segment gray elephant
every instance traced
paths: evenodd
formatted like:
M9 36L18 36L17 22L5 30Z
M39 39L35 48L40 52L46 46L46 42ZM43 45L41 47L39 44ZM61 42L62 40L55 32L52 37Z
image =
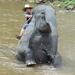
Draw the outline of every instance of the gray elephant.
M32 20L28 27L26 29L22 37L19 41L17 48L16 54L16 58L21 61L25 63L26 63L27 66L33 66L31 65L46 63L51 64L55 67L60 67L62 64L62 60L60 55L58 51L57 52L58 42L58 34L56 25L55 10L49 5L44 4L40 4L36 6L33 11L33 15Z

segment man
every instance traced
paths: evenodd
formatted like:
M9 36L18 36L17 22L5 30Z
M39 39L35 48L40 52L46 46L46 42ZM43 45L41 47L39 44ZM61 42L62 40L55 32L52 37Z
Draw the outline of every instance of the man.
M22 10L27 13L24 14L24 16L26 19L26 21L27 23L23 25L19 35L16 35L16 38L20 40L20 39L22 36L26 28L27 26L28 28L29 23L30 23L32 18L32 14L31 9L34 8L29 5L29 4L25 4L24 8Z

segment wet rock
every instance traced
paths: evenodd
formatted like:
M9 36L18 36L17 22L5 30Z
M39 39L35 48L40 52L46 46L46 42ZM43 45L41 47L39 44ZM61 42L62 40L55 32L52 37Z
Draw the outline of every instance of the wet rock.
M64 8L67 10L74 10L75 8L75 6L71 5L67 6Z
M61 8L61 5L59 4L58 3L57 7Z

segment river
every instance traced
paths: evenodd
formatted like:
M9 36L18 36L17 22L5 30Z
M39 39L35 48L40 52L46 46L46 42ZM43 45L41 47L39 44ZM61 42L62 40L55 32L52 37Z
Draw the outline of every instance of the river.
M53 68L52 66L46 65L39 65L32 67L26 67L26 65L21 62L17 61L15 57L15 53L18 41L15 37L16 34L19 34L21 28L25 21L24 16L23 18L24 11L23 13L22 9L24 5L24 3L17 3L1 2L0 5L0 75L75 75L75 56L74 58L75 54L75 25L74 27L75 23L75 11L70 11L62 10L62 9L60 10L56 9L56 16L58 32L59 36L58 41L58 49L62 57L62 62L63 64L61 68L57 69Z

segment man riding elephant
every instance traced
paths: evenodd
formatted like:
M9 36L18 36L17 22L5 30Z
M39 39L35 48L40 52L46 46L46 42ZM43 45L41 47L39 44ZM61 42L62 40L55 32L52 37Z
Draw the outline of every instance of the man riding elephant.
M58 42L58 34L56 24L55 14L55 10L49 5L43 4L39 4L41 5L38 5L34 8L33 13L32 21L31 22L24 33L18 44L16 55L17 59L26 63L27 66L29 66L42 63L46 63L51 64L55 67L57 67L61 66L62 62L61 56L60 55L58 51L57 52Z

